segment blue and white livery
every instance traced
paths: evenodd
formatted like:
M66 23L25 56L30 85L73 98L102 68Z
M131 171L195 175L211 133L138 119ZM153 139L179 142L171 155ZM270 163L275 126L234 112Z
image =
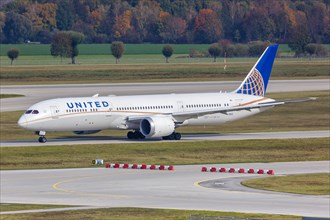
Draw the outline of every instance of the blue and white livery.
M177 140L181 139L181 134L175 131L178 127L184 126L205 125L223 124L251 116L276 106L290 101L276 101L265 96L270 75L277 50L278 45L273 45L268 47L254 66L237 90L229 93L203 93L152 95L114 96L101 96L53 99L40 102L33 105L22 115L18 122L19 126L25 129L36 131L39 136L39 142L46 142L46 132L59 131L70 131L76 134L90 134L98 132L102 130L130 130L127 134L128 139L161 138L168 140Z
M272 45L267 48L259 59L255 65L251 70L245 79L240 86L236 91L236 93L243 94L259 96L264 96L266 92L268 83L270 76L272 68L276 55L278 47L278 45Z

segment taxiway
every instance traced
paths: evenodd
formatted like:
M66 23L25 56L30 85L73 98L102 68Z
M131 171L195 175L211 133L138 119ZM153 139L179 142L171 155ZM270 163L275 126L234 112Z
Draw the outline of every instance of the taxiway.
M249 189L240 185L240 181L251 178L259 177L262 175L248 174L210 173L201 172L201 165L192 165L188 166L175 166L175 171L137 170L96 168L82 169L23 170L17 171L0 171L1 177L1 203L20 203L57 204L79 206L108 207L132 207L155 208L201 210L206 210L257 213L282 214L304 216L329 217L330 196L322 196L301 195L286 193L278 193L266 191ZM240 167L273 169L276 175L283 175L307 173L329 173L330 161L320 161L318 162L257 163L247 164L208 165L215 166L242 168ZM216 186L205 188L203 183L211 178Z

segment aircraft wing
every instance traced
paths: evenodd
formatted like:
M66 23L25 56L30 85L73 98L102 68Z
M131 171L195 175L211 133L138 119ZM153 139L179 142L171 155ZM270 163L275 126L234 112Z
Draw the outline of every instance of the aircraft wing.
M196 111L192 111L176 112L171 114L172 116L180 121L193 118L197 118L201 116L218 113L226 114L229 112L246 110L247 111L251 111L249 110L254 109L266 107L273 107L277 105L279 105L291 103L295 103L309 101L316 100L316 98L310 97L309 98L303 99L282 100L274 101L270 102L266 102L248 105L241 105L229 107L225 107L213 109L200 110Z

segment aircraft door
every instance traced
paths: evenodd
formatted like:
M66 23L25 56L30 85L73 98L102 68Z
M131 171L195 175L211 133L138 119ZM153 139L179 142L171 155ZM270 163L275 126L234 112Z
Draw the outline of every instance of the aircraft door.
M58 119L59 111L58 107L56 106L50 106L51 115L53 119Z

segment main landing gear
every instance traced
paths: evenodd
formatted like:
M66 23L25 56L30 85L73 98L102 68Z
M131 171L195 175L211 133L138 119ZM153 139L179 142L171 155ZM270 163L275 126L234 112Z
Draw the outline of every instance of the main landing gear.
M46 143L47 141L46 136L45 138L46 132L44 131L37 131L35 132L38 136L39 135L38 141L41 143Z
M130 139L145 139L145 137L140 131L136 130L133 132L134 131L129 131L127 134L127 138ZM180 140L181 138L181 133L179 133L173 132L173 133L167 136L163 136L162 139L165 140Z
M133 133L133 131L129 131L127 134L127 138L130 139L145 139L145 136L139 131L135 130Z
M181 138L181 133L178 133L174 132L168 136L165 136L161 138L164 140L180 140Z

